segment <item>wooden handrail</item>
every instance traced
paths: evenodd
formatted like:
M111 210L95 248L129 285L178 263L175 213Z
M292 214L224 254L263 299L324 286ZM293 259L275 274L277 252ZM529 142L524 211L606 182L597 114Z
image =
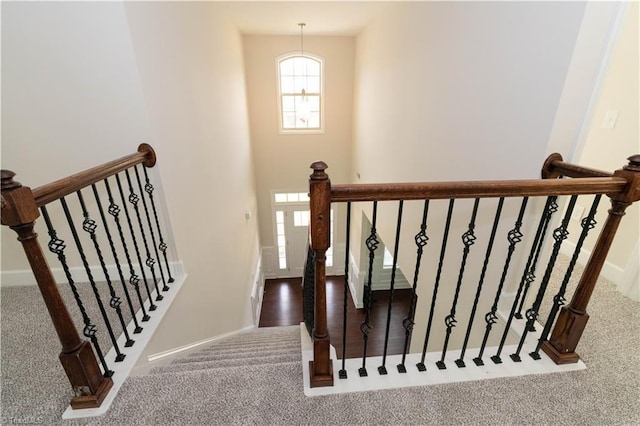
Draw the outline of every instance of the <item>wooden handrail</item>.
M331 202L411 200L465 198L483 198L529 196L567 195L580 194L610 194L623 192L629 182L625 179L616 177L598 177L594 178L564 179L521 180L503 181L474 181L422 183L359 184L331 185Z
M612 176L612 173L591 168L589 168L565 162L560 154L554 153L549 156L542 167L542 176L544 179L555 178L562 176L577 178L600 177L608 177Z
M37 206L40 207L75 192L136 165L143 164L147 167L153 167L156 162L156 156L154 150L150 145L143 143L138 148L137 152L103 164L81 172L41 186L32 190Z

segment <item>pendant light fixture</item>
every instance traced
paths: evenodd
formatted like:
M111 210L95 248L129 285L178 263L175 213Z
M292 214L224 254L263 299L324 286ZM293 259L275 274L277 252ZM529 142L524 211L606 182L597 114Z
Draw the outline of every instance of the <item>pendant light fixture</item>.
M298 118L301 122L306 123L309 121L311 110L306 93L305 87L307 83L307 66L306 59L304 55L304 43L303 39L304 35L303 33L306 23L299 23L300 31L300 55L302 62L304 65L304 84L301 91L301 99L297 109L297 114Z

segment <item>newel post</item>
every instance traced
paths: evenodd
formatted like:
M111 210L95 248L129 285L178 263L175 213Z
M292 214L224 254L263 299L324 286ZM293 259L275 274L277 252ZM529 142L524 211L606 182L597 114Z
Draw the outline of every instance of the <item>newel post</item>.
M71 383L75 395L71 400L71 407L76 408L88 408L100 406L113 384L112 379L103 377L90 343L81 339L58 290L56 282L48 265L34 231L34 222L40 215L31 189L13 180L15 173L7 170L1 170L2 209L1 214L1 224L8 226L16 232L26 255L62 346L62 350L59 357L63 367Z
M548 341L543 343L542 350L557 364L574 363L578 361L579 357L575 350L587 323L589 316L586 311L587 306L621 220L625 213L626 208L634 202L640 200L640 154L629 157L629 164L622 169L615 172L612 176L626 179L629 183L623 193L609 194L612 205L605 223L596 243L571 301L569 305L563 307Z
M315 287L314 326L312 334L314 347L314 359L309 363L310 373L310 387L333 386L333 373L332 362L330 358L330 342L327 324L326 293L326 252L330 244L330 224L331 186L329 178L325 172L327 165L323 162L315 162L310 167L314 170L309 180L310 192L310 212L311 246L315 253Z

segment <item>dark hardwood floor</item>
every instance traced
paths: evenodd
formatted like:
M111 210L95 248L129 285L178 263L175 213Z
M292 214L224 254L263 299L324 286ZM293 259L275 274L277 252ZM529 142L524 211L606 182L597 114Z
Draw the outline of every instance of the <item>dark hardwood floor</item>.
M266 280L263 302L259 326L264 327L290 325L296 325L303 321L301 278ZM344 276L332 276L327 278L327 308L328 326L332 344L336 349L339 358L342 358L343 338L343 322ZM389 291L374 291L372 300L370 316L370 323L373 327L370 333L367 348L367 356L378 356L383 355L389 297ZM403 353L405 334L402 322L407 315L410 303L411 291L407 289L394 291L387 351L388 355ZM348 301L346 336L346 358L357 358L362 356L363 348L363 341L360 325L365 319L365 309L355 309L349 292Z

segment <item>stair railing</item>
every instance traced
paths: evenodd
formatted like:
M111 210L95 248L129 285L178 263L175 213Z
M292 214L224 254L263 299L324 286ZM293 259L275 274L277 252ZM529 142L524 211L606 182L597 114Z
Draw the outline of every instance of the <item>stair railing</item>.
M156 156L151 146L142 143L135 153L31 190L14 180L15 172L2 169L2 225L8 226L17 233L62 346L59 358L73 389L70 405L74 409L99 407L113 386L111 361L105 358L106 346L112 345L115 352L115 363L121 363L126 357L125 349L135 344L133 337L143 331L142 325L150 319L150 314L174 281L167 253L168 246L163 233L158 208L153 196L154 188L146 169L155 166ZM41 215L44 219L50 239L47 246L59 261L82 319L82 325L76 327L35 232L36 219ZM70 256L80 260L83 278L77 278L77 268L72 266ZM108 345L101 347L100 337L106 330ZM83 298L81 293L87 292L88 284L95 298ZM57 217L66 217L67 226L57 225ZM100 313L91 312L88 305L98 306ZM70 254L65 249L73 244L77 250ZM99 260L99 266L90 264L90 258ZM80 338L79 328L88 340ZM99 323L104 324L105 329L99 328ZM129 326L125 318L131 318ZM80 206L79 212L72 207Z
M579 357L575 350L589 317L586 308L625 209L640 198L640 155L629 157L629 163L613 174L566 163L559 154L553 154L544 162L541 180L332 185L326 172L327 165L321 161L311 164L313 171L310 177L310 218L311 246L314 252L315 296L313 338L313 358L309 365L311 387L333 386L333 366L330 356L330 338L327 325L325 255L330 243L330 209L332 203L348 203L346 223L350 223L351 204L357 202L372 202L371 232L366 242L369 258L369 268L363 293L365 318L360 327L363 337L363 361L358 375L366 377L367 346L368 336L372 329L370 322L372 265L376 249L380 243L376 227L378 202L398 201L397 227L393 266L394 273L398 260L398 244L405 201L420 200L424 202L422 220L415 238L417 252L410 308L402 325L406 333L402 361L397 367L400 373L406 373L405 361L415 319L416 289L423 251L429 239L427 235L429 204L433 200L449 200L438 264L421 361L415 365L419 371L426 371L425 357L438 296L438 292L455 202L460 199L474 199L469 226L462 236L463 252L450 311L444 319L446 334L441 359L435 363L439 369L447 368L445 361L449 339L457 322L456 309L460 295L468 256L477 238L474 231L480 203L493 198L492 206L496 205L490 233L484 253L484 263L475 288L475 295L462 348L455 363L460 369L466 366L464 358L475 317L480 308L478 302L484 291L483 286L505 199L520 198L518 218L507 233L506 257L497 286L493 303L484 316L485 324L483 341L478 354L472 361L477 365L483 365L487 339L498 319L498 307L514 250L524 238L523 218L528 215L527 206L530 197L546 197L545 205L530 246L530 252L509 313L505 318L506 326L496 354L489 358L496 364L503 363L501 353L513 321L527 320L520 328L521 336L516 351L509 357L515 362L521 362L520 356L528 334L535 330L541 307L562 243L568 236L569 223L579 195L596 195L591 207L582 224L582 230L558 293L554 296L551 311L530 355L534 359L539 359L541 349L557 364L577 362ZM594 226L596 209L603 194L610 198L612 206L571 300L566 306L565 292L583 243L589 232ZM382 365L378 369L379 374L388 374L385 364L394 287L392 274ZM559 227L552 230L553 214L559 210L558 196L569 196ZM345 299L348 285L349 248L347 243L345 265ZM535 272L544 251L550 251L548 263ZM545 235L553 238L551 247L545 250ZM343 360L339 378L347 378ZM537 279L538 293L532 292ZM351 231L347 225L347 241ZM522 313L529 302L531 307Z

